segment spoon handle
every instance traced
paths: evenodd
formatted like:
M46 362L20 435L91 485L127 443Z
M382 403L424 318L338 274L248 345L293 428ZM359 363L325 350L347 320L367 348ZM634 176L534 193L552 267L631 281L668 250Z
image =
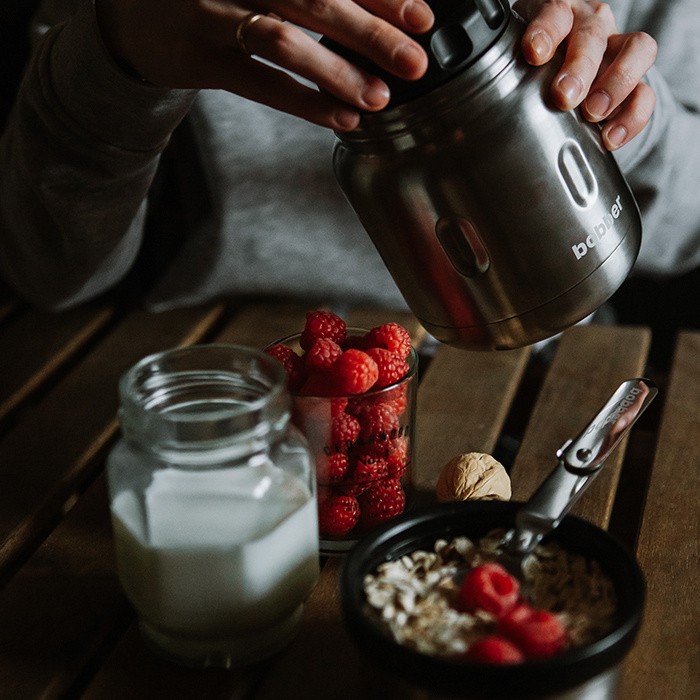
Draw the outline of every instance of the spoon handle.
M569 440L557 451L558 465L516 515L515 527L505 535L503 546L508 553L517 557L522 557L531 552L540 540L557 526L597 475L607 458L658 393L656 385L647 379L637 378L624 381L602 408L576 438Z

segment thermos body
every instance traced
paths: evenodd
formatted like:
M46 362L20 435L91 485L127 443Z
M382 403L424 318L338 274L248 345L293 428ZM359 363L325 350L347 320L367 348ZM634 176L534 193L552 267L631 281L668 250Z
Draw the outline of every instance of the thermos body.
M339 133L332 160L338 181L413 312L429 332L441 341L471 349L505 349L529 344L553 335L588 316L612 295L630 272L641 244L641 222L637 204L611 153L603 147L598 126L585 123L576 112L561 112L551 105L547 94L559 63L537 68L527 65L518 52L523 23L512 15L498 39L468 68L423 96L364 117L355 132Z

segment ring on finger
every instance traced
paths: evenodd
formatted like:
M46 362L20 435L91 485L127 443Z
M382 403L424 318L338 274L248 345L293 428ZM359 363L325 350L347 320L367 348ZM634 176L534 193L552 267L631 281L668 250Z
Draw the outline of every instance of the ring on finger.
M251 57L252 53L246 44L245 35L246 31L255 23L264 16L264 15L253 12L250 12L244 16L236 26L235 37L235 43L239 50Z

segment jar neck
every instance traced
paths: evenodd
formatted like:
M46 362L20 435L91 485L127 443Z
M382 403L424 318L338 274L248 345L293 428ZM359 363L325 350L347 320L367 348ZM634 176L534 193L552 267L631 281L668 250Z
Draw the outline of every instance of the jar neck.
M120 423L125 440L169 463L208 466L221 462L232 462L268 448L286 428L290 413L290 400L285 388L285 372L279 361L262 353L238 346L212 344L175 349L147 357L134 366L120 380Z

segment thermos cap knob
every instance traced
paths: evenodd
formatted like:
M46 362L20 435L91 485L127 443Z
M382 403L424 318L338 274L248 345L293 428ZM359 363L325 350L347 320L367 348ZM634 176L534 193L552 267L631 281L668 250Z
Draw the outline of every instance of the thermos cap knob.
M388 84L392 95L389 107L399 105L426 94L477 61L501 36L512 14L507 0L427 0L435 15L434 25L427 33L413 37L427 53L429 61L427 70L423 77L415 81L403 80L385 71L364 57L325 37L321 38L321 43L368 72L378 76Z

